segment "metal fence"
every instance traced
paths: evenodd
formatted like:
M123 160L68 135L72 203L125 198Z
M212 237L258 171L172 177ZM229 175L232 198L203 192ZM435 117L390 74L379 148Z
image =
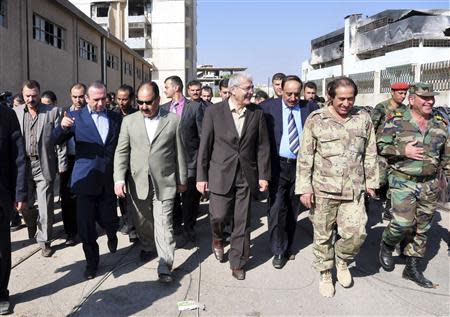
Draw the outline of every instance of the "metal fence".
M358 93L374 93L374 77L375 73L376 72L372 71L371 72L367 72L354 74L350 74L349 77L354 81L358 88Z
M386 93L390 92L390 87L392 83L399 82L404 82L411 83L415 82L415 66L411 64L402 65L393 67L389 67L381 71L380 78L380 93Z
M421 81L432 84L434 90L441 91L450 90L450 61L444 61L440 62L422 64L420 67L420 73Z

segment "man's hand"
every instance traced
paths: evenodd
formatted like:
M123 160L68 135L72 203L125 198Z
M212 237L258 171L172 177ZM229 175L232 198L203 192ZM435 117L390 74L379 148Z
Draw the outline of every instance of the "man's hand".
M416 140L406 144L405 149L405 156L411 159L418 160L423 160L424 157L423 152L424 154L424 150L422 147L418 147L415 145L419 142Z
M196 183L196 187L199 192L204 195L205 193L205 192L209 191L208 184L208 182L202 181L203 182L198 182Z
M114 187L115 194L119 197L124 198L126 195L126 188L125 183L116 183Z
M15 206L14 206L16 210L20 213L24 210L27 209L28 203L26 202L15 202Z
M300 196L300 200L303 205L309 209L311 209L314 204L314 193L305 193Z
M187 191L187 185L177 185L177 191L178 193L182 193Z
M69 117L66 111L64 112L64 116L61 122L61 127L66 130L71 128L74 124L75 120L75 118L73 118Z
M266 180L259 180L259 191L262 192L266 192L268 189L268 181Z
M366 194L371 198L375 198L376 196L375 189L371 188L366 188Z

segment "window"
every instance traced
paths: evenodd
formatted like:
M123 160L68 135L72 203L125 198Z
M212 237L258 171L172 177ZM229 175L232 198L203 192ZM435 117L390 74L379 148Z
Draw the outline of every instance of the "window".
M127 75L132 76L133 74L133 69L131 64L125 61L123 63L123 71L125 75Z
M110 5L109 3L99 3L91 5L91 16L92 18L97 17L108 17L108 13Z
M129 0L128 5L128 15L131 16L137 16L144 15L144 0Z
M145 72L144 71L143 77L144 81L149 81L149 75Z
M40 15L33 14L33 38L37 40L60 49L65 49L65 29L39 16Z
M107 59L106 61L107 67L111 68L115 70L118 70L119 68L119 61L118 57L110 53L107 53Z
M6 27L6 0L0 0L0 25Z
M144 50L142 49L135 49L134 51L142 57L144 57Z
M136 75L138 79L141 79L142 77L142 73L141 69L137 68L136 69Z
M133 28L135 29L129 29L129 38L139 38L144 37L144 29L142 28L137 29Z
M97 62L97 47L91 43L81 38L80 37L79 44L79 54L80 58L88 60L95 62Z

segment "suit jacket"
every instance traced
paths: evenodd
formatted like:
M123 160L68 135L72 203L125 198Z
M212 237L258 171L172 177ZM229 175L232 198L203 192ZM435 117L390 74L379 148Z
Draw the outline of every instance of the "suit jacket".
M52 137L52 130L58 125L61 118L61 109L52 105L39 104L38 123L38 152L42 174L46 181L52 181L56 178L56 171L63 172L67 170L66 146L56 146ZM23 129L25 109L25 105L20 105L14 108L23 134Z
M282 100L282 98L272 98L265 101L260 105L264 112L266 119L269 133L271 157L272 176L274 177L279 174L280 167L279 158L279 152L283 129ZM308 102L304 100L300 100L300 110L302 127L303 127L309 114L319 108L315 102Z
M208 181L209 190L214 193L223 195L229 192L233 184L238 165L242 168L252 193L255 197L259 197L259 180L270 180L271 173L270 166L270 148L266 123L263 112L259 107L253 104L248 105L245 114L245 119L240 139L230 110L228 100L209 106L206 110L202 128L203 133L199 150L197 174L197 181Z
M3 212L12 210L13 202L18 201L22 202L27 201L26 163L25 158L25 153L24 140L22 136L18 120L13 110L4 105L0 105L0 193L0 205Z
M196 171L198 152L200 141L203 117L204 113L202 105L200 103L186 99L180 122L181 135L185 153L185 157L188 170L188 177L196 177ZM167 111L170 111L170 107L171 101L160 106Z
M127 181L133 192L137 193L138 199L143 200L147 198L149 193L149 174L153 183L157 199L161 201L175 198L176 192L176 185L187 184L187 172L181 135L180 118L176 115L160 108L159 113L159 122L152 142L150 144L147 134L143 114L139 112L126 116L123 120L118 143L115 154L114 163L114 181ZM126 178L128 169L131 171L130 176Z
M71 112L68 115L75 118L75 124L69 129L65 130L59 125L54 129L53 134L54 139L57 144L61 144L68 140L70 137L74 137L76 151L75 162L71 177L71 186L72 190L75 194L94 195L98 195L104 191L114 193L113 171L113 159L121 124L122 119L120 115L111 111L107 110L107 115L109 123L109 129L105 144L103 142L89 111L88 105L79 110Z

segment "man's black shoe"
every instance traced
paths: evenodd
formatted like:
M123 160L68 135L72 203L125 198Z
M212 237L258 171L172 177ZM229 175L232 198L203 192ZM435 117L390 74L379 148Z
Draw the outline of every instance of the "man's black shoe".
M394 247L388 245L381 241L380 246L379 257L379 261L384 270L389 271L393 271L395 267L395 263L392 254Z
M159 274L158 275L158 281L161 283L169 283L173 282L173 278L171 274L161 273Z
M138 241L139 240L136 232L134 228L133 227L129 233L129 239L130 243L134 243Z
M274 268L278 269L282 269L286 263L288 259L285 255L275 255L272 261L272 264Z
M33 226L35 227L27 227L28 233L29 240L30 239L34 239L36 235L37 230L37 226Z
M75 246L77 243L76 236L72 234L69 234L67 237L66 241L65 242L65 246Z
M86 267L85 271L84 272L84 277L89 280L90 279L94 279L96 277L97 269L98 268L94 268Z
M115 236L111 238L108 238L108 242L107 243L109 250L111 253L115 253L117 250L118 240L116 236Z
M41 253L43 257L51 257L52 253L52 250L49 243L46 243L41 246Z
M10 226L10 230L13 232L18 230L22 228L22 222L20 214L18 212L14 212L12 216Z
M6 315L12 313L11 310L10 302L7 300L0 300L0 315Z
M419 271L418 267L420 260L419 258L415 257L407 257L406 261L406 265L403 272L402 277L406 279L410 280L414 282L418 285L425 288L433 288L433 284L431 281L424 277L423 272Z

